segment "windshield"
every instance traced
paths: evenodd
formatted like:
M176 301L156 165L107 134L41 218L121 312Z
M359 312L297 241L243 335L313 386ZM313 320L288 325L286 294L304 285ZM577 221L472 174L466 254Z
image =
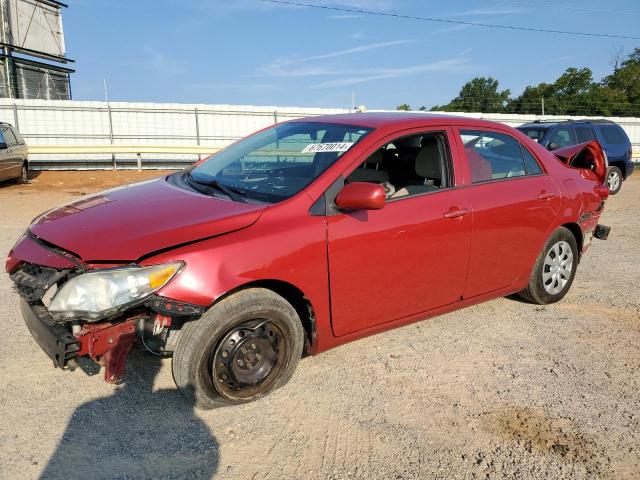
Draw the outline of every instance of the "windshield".
M286 199L302 190L333 164L346 152L369 133L371 129L355 126L309 122L293 122L278 125L241 140L216 154L190 172L191 179L196 183L208 184L232 190L237 194L258 200L269 202L276 202Z
M532 127L519 127L518 130L522 132L530 138L535 141L539 143L541 142L547 130L546 128Z

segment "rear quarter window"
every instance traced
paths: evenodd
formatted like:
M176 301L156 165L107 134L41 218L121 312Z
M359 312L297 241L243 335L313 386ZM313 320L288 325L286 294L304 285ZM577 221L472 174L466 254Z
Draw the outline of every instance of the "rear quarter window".
M23 144L25 143L24 140L18 131L14 126L11 130L13 133L16 139L18 144Z
M620 145L627 144L629 141L625 133L622 128L616 125L605 125L600 127L599 127L603 136L605 143L613 145Z

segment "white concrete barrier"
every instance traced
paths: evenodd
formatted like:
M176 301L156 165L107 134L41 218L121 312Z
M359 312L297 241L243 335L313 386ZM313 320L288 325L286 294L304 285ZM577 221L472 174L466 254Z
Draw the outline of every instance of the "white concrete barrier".
M21 100L0 99L0 120L16 125L32 150L30 158L35 169L81 169L122 167L137 168L139 160L144 168L176 168L194 161L205 152L219 149L248 134L274 123L300 117L350 112L346 109L235 105L176 104L70 101ZM457 115L493 120L515 126L542 118L535 115L467 113L462 112ZM640 159L640 118L609 118L621 125L633 142L635 155ZM94 148L81 151L54 147ZM144 146L153 148L149 151L140 151ZM571 118L545 116L546 120L557 118ZM123 151L134 145L134 151Z

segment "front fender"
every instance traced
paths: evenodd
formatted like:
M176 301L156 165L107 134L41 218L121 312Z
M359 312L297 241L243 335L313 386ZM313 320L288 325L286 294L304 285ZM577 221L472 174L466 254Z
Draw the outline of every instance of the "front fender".
M318 329L329 328L329 286L326 241L326 219L322 216L300 215L278 208L269 208L256 224L243 230L171 250L145 259L144 264L156 264L182 260L186 265L182 272L157 294L180 301L208 307L226 293L251 283L274 280L292 285L304 293L314 308Z

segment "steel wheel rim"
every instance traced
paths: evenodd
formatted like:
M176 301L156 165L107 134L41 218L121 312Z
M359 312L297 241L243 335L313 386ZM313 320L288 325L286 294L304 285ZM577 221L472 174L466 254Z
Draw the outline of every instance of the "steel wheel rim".
M619 187L620 183L620 176L617 171L613 171L609 173L607 180L609 189L613 191L614 190L615 190Z
M26 183L28 180L28 171L26 166L24 166L22 167L21 176L21 180Z
M554 295L561 293L571 279L573 268L573 255L571 247L567 241L559 241L550 248L545 258L542 276L543 285L547 293Z
M215 389L224 397L232 399L245 399L252 398L270 389L280 376L286 365L286 360L289 350L289 343L286 338L283 327L273 321L260 319L243 322L231 328L218 345L214 353L211 366L211 375Z

